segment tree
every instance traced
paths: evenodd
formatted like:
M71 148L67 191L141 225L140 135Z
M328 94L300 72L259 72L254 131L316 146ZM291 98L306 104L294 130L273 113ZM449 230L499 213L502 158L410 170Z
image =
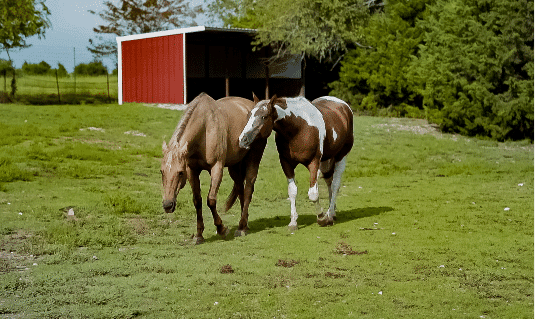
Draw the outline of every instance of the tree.
M31 46L26 43L26 38L36 35L40 38L44 36L45 31L50 25L47 17L50 13L43 0L2 0L0 3L0 49L5 50L11 62L9 51L16 48L25 48Z
M67 77L68 75L68 73L66 69L62 64L58 62L58 70L57 68L58 76L61 77Z
M425 30L424 43L420 48L419 57L415 60L413 76L418 77L423 85L421 90L426 110L440 114L443 130L469 135L489 136L499 140L528 138L533 140L534 111L533 106L533 61L534 57L533 52L533 0L438 0L436 4L429 7L429 14L419 25Z
M46 75L51 70L51 66L47 63L44 61L42 61L38 64L30 64L26 62L23 63L22 70L25 74L32 75Z
M190 7L188 2L181 0L121 0L117 6L111 1L104 2L107 9L97 13L89 9L90 13L99 15L107 24L99 26L93 29L98 35L95 40L89 39L90 46L86 48L97 58L114 54L117 55L117 44L115 40L107 40L104 35L124 36L128 35L160 31L192 25L196 25L194 19L197 13L201 12L201 6Z
M107 68L103 65L102 61L96 61L86 64L80 64L75 67L75 73L78 75L85 75L92 76L105 75L109 72L107 72Z
M255 44L259 46L270 46L275 48L278 56L288 54L297 54L314 57L320 60L326 59L335 60L342 53L362 39L362 29L368 18L370 9L380 4L373 0L243 0L238 1L224 0L215 0L209 9L213 16L221 17L227 26L254 28L258 29Z
M422 107L422 97L418 90L418 83L409 73L413 57L417 54L419 45L423 43L423 30L415 23L424 17L426 5L433 1L425 0L406 1L402 0L391 0L386 3L383 11L372 16L369 23L363 30L365 47L358 47L349 51L341 62L340 79L330 85L333 90L331 94L342 98L350 102L356 108L374 113L383 108L391 106L398 111L398 115L405 115L409 110Z

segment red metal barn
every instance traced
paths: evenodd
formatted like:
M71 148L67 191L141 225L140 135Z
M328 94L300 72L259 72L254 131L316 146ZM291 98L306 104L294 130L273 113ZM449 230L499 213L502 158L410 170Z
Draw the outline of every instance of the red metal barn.
M304 82L301 78L301 61L298 55L267 65L266 60L271 56L268 49L254 50L251 44L256 30L244 29L214 28L201 26L121 37L117 38L118 48L119 104L126 102L161 103L184 104L192 100L201 92L205 92L216 99L230 95L251 98L254 91L259 97L274 94L281 96L296 96L304 93Z

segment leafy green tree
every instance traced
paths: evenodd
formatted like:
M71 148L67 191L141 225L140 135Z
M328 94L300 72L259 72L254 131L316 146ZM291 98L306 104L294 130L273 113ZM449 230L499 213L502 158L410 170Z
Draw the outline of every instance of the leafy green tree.
M353 107L375 113L380 109L391 106L398 111L399 115L403 115L415 107L421 107L422 98L418 91L417 81L408 75L412 59L418 51L418 46L423 40L423 31L415 22L424 17L426 5L432 1L426 0L416 0L412 1L398 0L391 0L386 3L384 11L371 16L369 24L363 29L364 37L363 42L366 46L359 46L347 53L341 63L339 80L331 84L332 94L350 101Z
M61 77L67 77L68 75L68 73L65 67L60 63L58 63L58 76Z
M51 69L51 66L47 63L44 61L39 62L41 63L35 64L30 64L26 62L23 63L22 70L24 74L33 75L44 75L48 74Z
M5 50L10 60L11 60L9 52L12 49L29 47L25 39L37 34L39 38L44 37L45 29L51 26L47 18L50 13L44 1L32 0L2 0L0 3L0 49Z
M86 75L91 76L106 75L107 73L107 68L103 65L102 61L96 61L86 64L80 64L75 67L75 71L77 75Z
M369 17L370 9L378 5L375 0L241 0L237 1L223 0L215 0L209 8L213 16L221 17L226 25L236 27L257 28L257 34L255 44L261 46L270 46L275 48L278 55L291 54L299 54L314 57L320 60L327 59L334 60L357 42L362 39L362 29Z
M36 35L40 38L44 36L45 31L50 25L49 21L47 17L50 13L43 0L0 0L0 50L5 50L11 62L10 50L18 48L19 49L31 46L26 43L26 38ZM14 96L17 88L16 84L15 73L13 73L13 78L11 82L12 96Z
M442 125L444 130L469 135L489 136L499 140L529 138L533 140L533 86L533 29L533 0L438 0L436 4L429 6L429 15L418 24L425 30L424 43L421 47L419 57L415 62L413 76L417 77L423 84L421 92L424 97L424 105L427 111L439 114L438 119L442 118Z
M187 1L181 0L121 0L116 6L114 1L105 1L106 10L97 13L91 10L89 12L97 15L107 23L93 29L98 35L95 40L89 39L90 46L87 49L97 58L110 55L117 55L117 44L114 36L112 40L103 35L122 36L167 30L173 28L196 25L194 19L197 13L201 13L201 6L191 7Z

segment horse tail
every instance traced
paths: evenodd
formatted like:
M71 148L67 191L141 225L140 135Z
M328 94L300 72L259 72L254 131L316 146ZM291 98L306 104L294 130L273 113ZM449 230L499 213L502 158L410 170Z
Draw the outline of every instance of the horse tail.
M226 212L231 209L235 202L239 194L238 193L238 186L235 182L232 190L227 199L227 200L225 208L225 212Z

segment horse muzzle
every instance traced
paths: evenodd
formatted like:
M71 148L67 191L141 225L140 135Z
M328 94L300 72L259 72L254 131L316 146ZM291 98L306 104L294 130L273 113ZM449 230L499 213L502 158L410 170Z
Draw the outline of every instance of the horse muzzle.
M162 203L163 208L166 213L173 213L176 207L176 202L172 200L164 200Z
M240 147L245 149L249 149L251 143L250 143L248 138L246 137L248 136L244 136L241 140L240 138L239 145Z

